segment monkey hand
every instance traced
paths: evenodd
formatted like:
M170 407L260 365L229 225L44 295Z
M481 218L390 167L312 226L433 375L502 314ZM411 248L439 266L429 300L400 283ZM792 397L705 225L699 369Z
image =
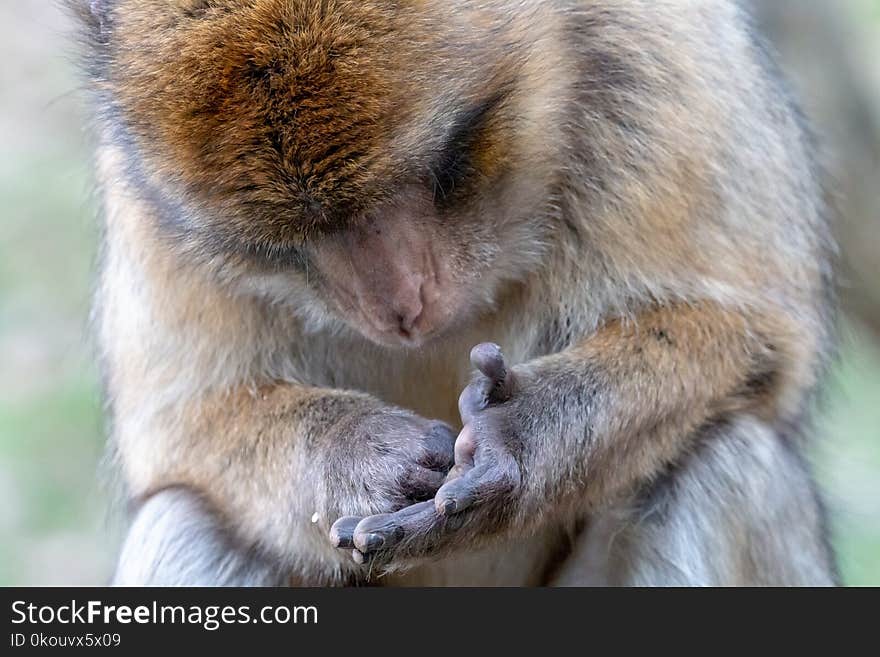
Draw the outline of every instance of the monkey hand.
M340 427L332 446L321 459L317 517L333 520L344 514L371 512L376 513L393 512L419 501L431 499L443 483L453 463L455 432L443 422L428 420L402 409L383 407L361 415Z
M455 443L455 464L433 499L392 512L365 517L347 517L339 520L332 526L331 539L337 547L351 549L355 563L373 562L390 567L404 566L422 557L430 557L458 545L470 545L501 532L511 523L522 484L520 414L523 409L515 402L520 395L521 379L508 369L498 345L486 343L476 346L471 353L471 361L478 371L476 378L460 395L459 408L464 426Z

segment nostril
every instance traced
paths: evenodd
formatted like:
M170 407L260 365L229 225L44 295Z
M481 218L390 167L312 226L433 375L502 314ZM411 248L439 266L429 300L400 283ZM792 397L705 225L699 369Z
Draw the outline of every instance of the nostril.
M402 314L398 313L396 317L398 329L398 332L404 337L409 337L412 329L412 322L408 321L406 317Z
M399 333L405 337L410 337L422 315L423 311L423 306L421 298L421 293L416 298L412 299L409 303L402 307L398 306L394 315Z
M417 313L407 313L405 314L397 313L396 318L399 333L405 337L410 337L414 329L416 324L421 316L421 309L420 307Z

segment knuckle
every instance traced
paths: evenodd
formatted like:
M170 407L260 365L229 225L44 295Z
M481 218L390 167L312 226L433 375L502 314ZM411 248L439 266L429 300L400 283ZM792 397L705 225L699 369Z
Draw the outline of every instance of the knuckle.
M466 431L461 434L456 441L455 446L455 450L460 453L472 455L477 447L477 441L475 433L472 431Z
M486 405L486 399L489 386L489 382L483 375L479 374L465 387L459 397L459 406L475 410L483 409Z
M448 426L439 422L435 422L430 424L424 432L420 436L421 441L430 447L436 448L440 448L446 443L454 440L454 435Z

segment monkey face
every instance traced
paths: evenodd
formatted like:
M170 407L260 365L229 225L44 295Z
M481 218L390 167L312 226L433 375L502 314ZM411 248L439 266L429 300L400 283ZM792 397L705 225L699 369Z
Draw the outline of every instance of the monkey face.
M108 0L101 27L106 87L114 101L110 117L116 135L130 150L133 174L164 211L163 225L186 256L222 264L225 271L281 301L302 304L305 292L324 309L322 317L343 321L379 343L417 345L491 305L503 283L521 277L536 261L543 239L538 200L547 198L548 173L532 127L542 123L534 102L521 102L522 57L490 18L428 3L379 0Z
M407 190L395 200L372 211L367 217L348 228L314 241L309 248L309 256L317 269L322 295L347 322L377 343L416 346L450 328L477 309L480 289L485 291L484 305L492 304L492 286L480 285L480 277L489 275L495 254L489 252L494 242L490 236L477 234L466 225L458 225L459 235L455 235L455 226L444 226L431 196L423 189L417 187ZM484 249L482 254L471 246Z

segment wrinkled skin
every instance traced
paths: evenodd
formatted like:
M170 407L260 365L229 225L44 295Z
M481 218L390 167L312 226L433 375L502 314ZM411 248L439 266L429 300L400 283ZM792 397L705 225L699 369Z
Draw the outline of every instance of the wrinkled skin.
M331 528L330 539L340 549L350 549L355 563L363 563L374 558L381 562L425 556L465 537L497 532L499 523L504 523L508 506L515 499L522 480L522 469L519 458L521 444L509 403L517 394L518 378L507 366L500 348L494 344L484 342L471 351L471 362L479 372L459 397L459 411L464 425L455 442L454 465L432 499L405 507L396 512L363 517L349 516L338 519Z

